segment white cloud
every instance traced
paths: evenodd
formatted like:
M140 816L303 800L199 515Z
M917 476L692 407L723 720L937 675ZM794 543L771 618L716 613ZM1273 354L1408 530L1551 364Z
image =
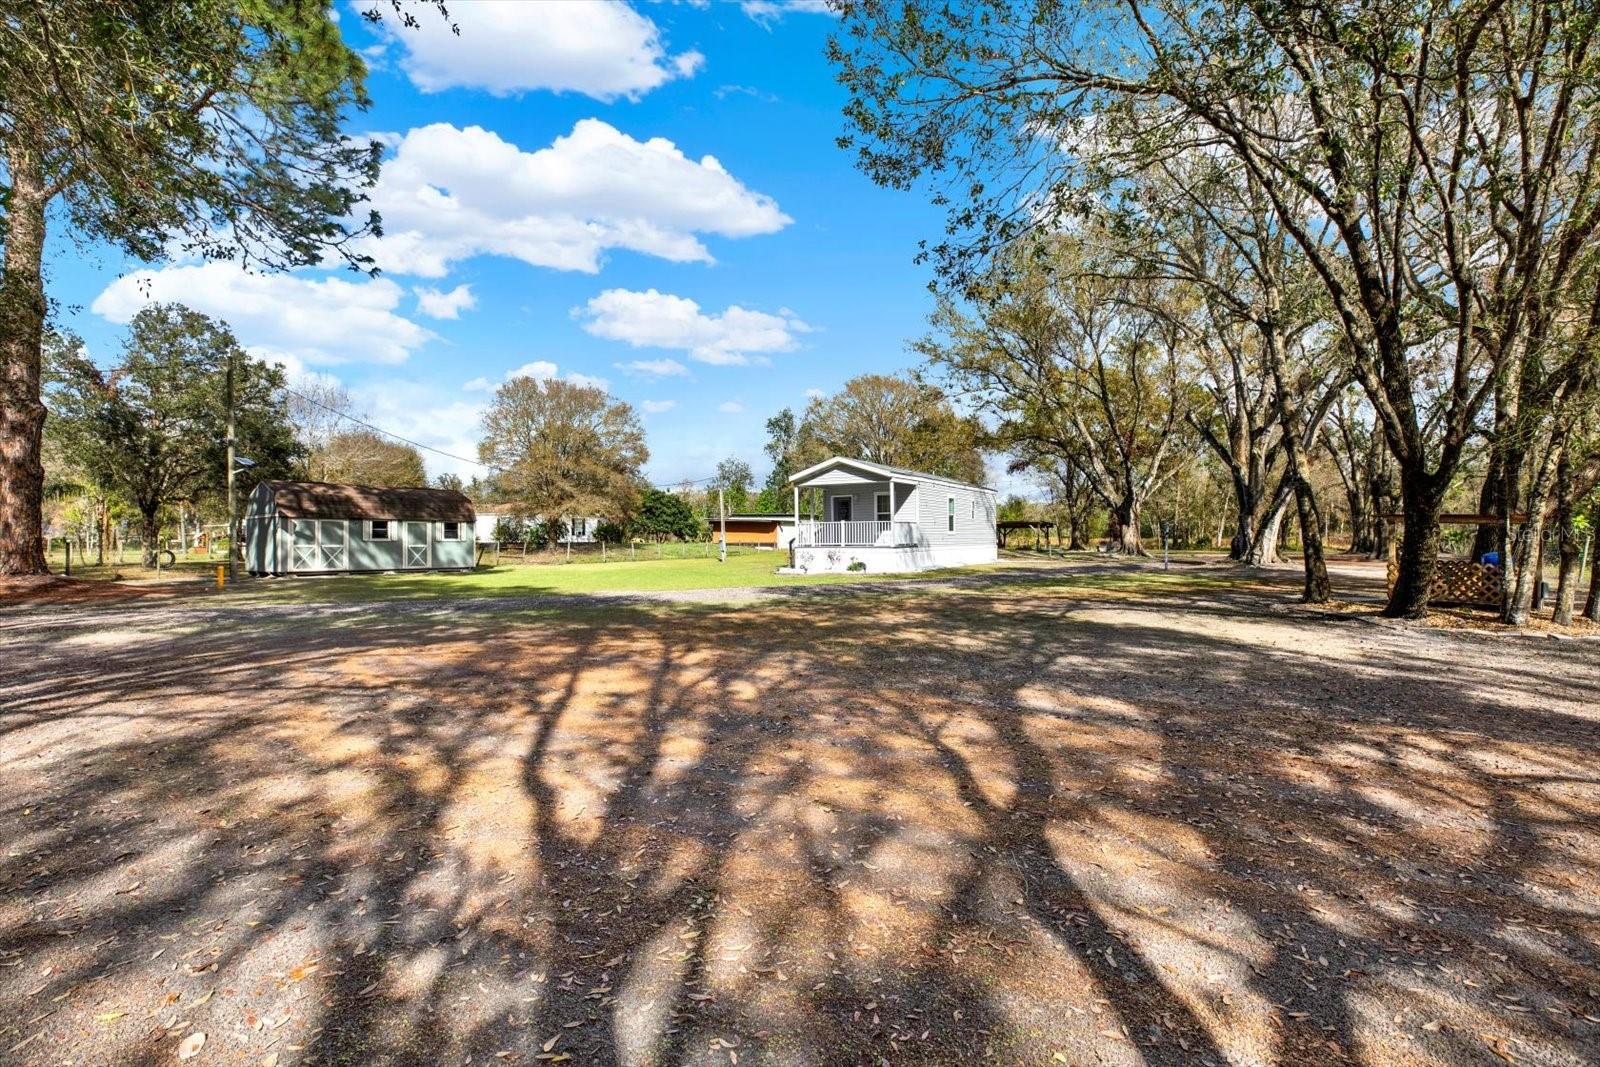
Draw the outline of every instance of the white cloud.
M558 373L558 368L556 364L549 361L540 360L527 363L508 372L503 380L509 381L515 378L524 377L540 380L544 380L556 377Z
M677 406L677 401L673 400L644 400L639 406L647 413L662 413L671 410Z
M406 52L400 64L415 85L426 93L456 88L484 89L498 96L533 90L572 91L608 102L621 97L636 99L670 80L692 76L703 63L703 55L694 51L668 54L656 23L617 0L568 0L558 3L529 3L524 0L476 0L450 6L451 20L460 28L459 36L452 33L449 24L429 12L419 16L417 28L389 27L389 41Z
M742 0L740 7L747 16L757 21L768 25L783 18L786 14L814 14L833 15L834 12L826 0Z
M484 405L478 402L455 400L441 402L439 390L431 384L397 379L352 386L351 391L356 407L367 415L367 421L389 432L449 454L423 450L422 455L430 478L448 471L469 479L487 472L472 460L476 458Z
M743 405L737 402L731 401L727 401L718 405L717 411L728 414L742 413L745 409Z
M413 292L417 299L419 312L435 319L458 319L462 311L474 308L477 302L469 284L462 284L449 291L426 287L413 288Z
M805 390L804 395L809 399L821 398L827 395L825 391L819 388L812 387Z
M582 386L597 389L605 392L609 392L610 382L604 378L582 374L577 372L569 372L564 376L564 380L574 385Z
M526 363L509 371L498 381L484 376L476 377L464 383L461 389L471 392L477 391L488 392L494 391L500 384L522 377L543 381L558 378L575 385L591 387L609 392L610 382L606 379L571 370L562 375L557 364L546 360L538 360Z
M547 147L529 153L482 128L435 124L410 130L384 166L371 203L383 215L385 235L364 245L387 272L442 278L453 262L479 255L497 255L548 268L596 272L606 250L625 249L677 262L714 262L698 234L738 238L775 232L791 222L771 197L749 190L710 155L693 160L666 138L638 141L599 119L584 119Z
M685 365L671 358L664 358L652 360L637 360L615 364L618 368L630 373L656 377L687 376L689 372Z
M436 334L396 313L405 291L388 279L353 281L336 278L314 278L299 274L254 274L226 261L140 270L116 279L93 300L92 311L113 322L125 323L150 302L179 302L230 324L241 343L263 358L273 358L298 371L310 365L354 362L401 363Z
M635 347L680 349L699 362L722 365L749 363L751 355L790 351L798 346L797 335L811 328L786 308L776 315L733 306L717 314L704 314L696 301L651 289L642 292L611 288L591 299L573 313L584 320L583 328L592 335L628 343Z

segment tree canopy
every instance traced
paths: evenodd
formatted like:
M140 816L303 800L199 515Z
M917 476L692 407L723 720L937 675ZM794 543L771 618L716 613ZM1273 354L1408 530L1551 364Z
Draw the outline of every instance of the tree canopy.
M500 386L483 419L484 435L479 447L480 460L497 470L496 483L502 496L544 516L595 515L618 521L628 516L636 503L640 470L649 457L642 425L630 404L614 400L600 389L554 379L540 380L519 376Z
M153 4L144 0L53 0L49 3L7 3L0 25L0 234L5 244L0 286L0 574L43 573L40 539L42 399L41 360L48 304L42 268L47 225L65 221L76 239L106 242L137 259L158 260L174 251L276 269L341 260L363 270L371 265L359 242L379 229L376 215L358 208L379 170L380 145L344 135L347 116L367 107L364 61L345 45L326 5L292 0L200 0Z
M427 479L423 458L417 448L369 430L359 429L334 433L309 459L308 464L317 480L381 487L413 487L427 485Z
M226 374L233 364L237 448L254 463L244 477L245 489L257 478L287 475L298 455L283 407L281 370L247 359L227 327L181 305L156 305L140 311L132 321L117 364L104 370L89 360L77 338L60 337L53 343L50 401L54 435L59 435L82 468L98 483L120 494L140 514L147 563L157 546L162 508L179 501L191 501L202 495L223 496L226 485Z
M1109 202L1122 208L1127 235L1183 216L1213 224L1225 243L1220 263L1201 263L1219 307L1238 265L1258 294L1247 315L1264 359L1255 371L1272 382L1286 465L1307 531L1317 524L1300 447L1319 432L1319 408L1346 373L1355 381L1393 463L1405 530L1387 612L1412 617L1425 611L1439 546L1438 516L1478 442L1487 438L1491 459L1484 500L1498 512L1528 511L1512 549L1505 617L1524 618L1545 515L1599 376L1600 306L1600 23L1590 2L1541 0L1441 5L1152 0L1121 4L991 3L984 0L862 0L845 6L829 52L849 93L847 145L875 181L900 189L928 182L949 212L946 237L927 250L943 286L970 297L995 259L1020 244L1070 231ZM1318 308L1303 354L1288 352L1296 274L1307 280ZM1231 176L1243 200L1215 197L1188 165L1210 159L1221 164L1198 172ZM1260 251L1289 249L1306 270L1263 272ZM1196 280L1185 265L1167 261L1159 272ZM1145 177L1164 169L1168 202Z
M898 376L868 374L849 379L837 393L811 399L795 435L794 465L799 469L835 454L947 476L975 483L983 481L984 467L979 445L983 431L974 418L958 414L939 387Z

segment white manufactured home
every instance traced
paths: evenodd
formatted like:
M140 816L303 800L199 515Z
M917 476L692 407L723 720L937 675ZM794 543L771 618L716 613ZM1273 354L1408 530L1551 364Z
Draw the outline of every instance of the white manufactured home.
M543 521L537 514L531 517L508 511L478 512L475 527L475 539L482 544L496 541L495 533L500 521L510 519L531 523ZM589 544L597 542L596 529L605 519L597 516L579 516L562 519L568 528L557 543Z
M807 573L855 570L879 573L907 572L990 562L997 560L996 512L998 499L995 490L931 474L837 456L798 472L790 480L794 495L793 571ZM810 519L801 516L801 491L818 490L821 496L821 515Z

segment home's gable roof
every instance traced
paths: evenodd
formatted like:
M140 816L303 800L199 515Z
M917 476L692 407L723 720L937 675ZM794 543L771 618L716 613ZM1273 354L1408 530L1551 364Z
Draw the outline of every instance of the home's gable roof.
M897 479L930 482L957 486L987 492L996 492L991 488L939 475L836 455L792 475L788 484L798 484L810 477L836 466L844 465L866 472L876 478L886 480L892 477Z
M273 510L280 516L291 518L376 519L473 522L475 515L471 500L459 491L421 487L375 487L318 482L264 481L263 485L269 494Z

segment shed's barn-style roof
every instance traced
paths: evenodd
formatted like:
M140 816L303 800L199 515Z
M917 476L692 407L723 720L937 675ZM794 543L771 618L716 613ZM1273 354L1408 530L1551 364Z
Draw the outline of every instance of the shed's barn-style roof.
M316 482L267 481L263 483L271 495L273 510L287 518L376 519L474 522L474 510L469 498L459 491L421 487L387 488Z

